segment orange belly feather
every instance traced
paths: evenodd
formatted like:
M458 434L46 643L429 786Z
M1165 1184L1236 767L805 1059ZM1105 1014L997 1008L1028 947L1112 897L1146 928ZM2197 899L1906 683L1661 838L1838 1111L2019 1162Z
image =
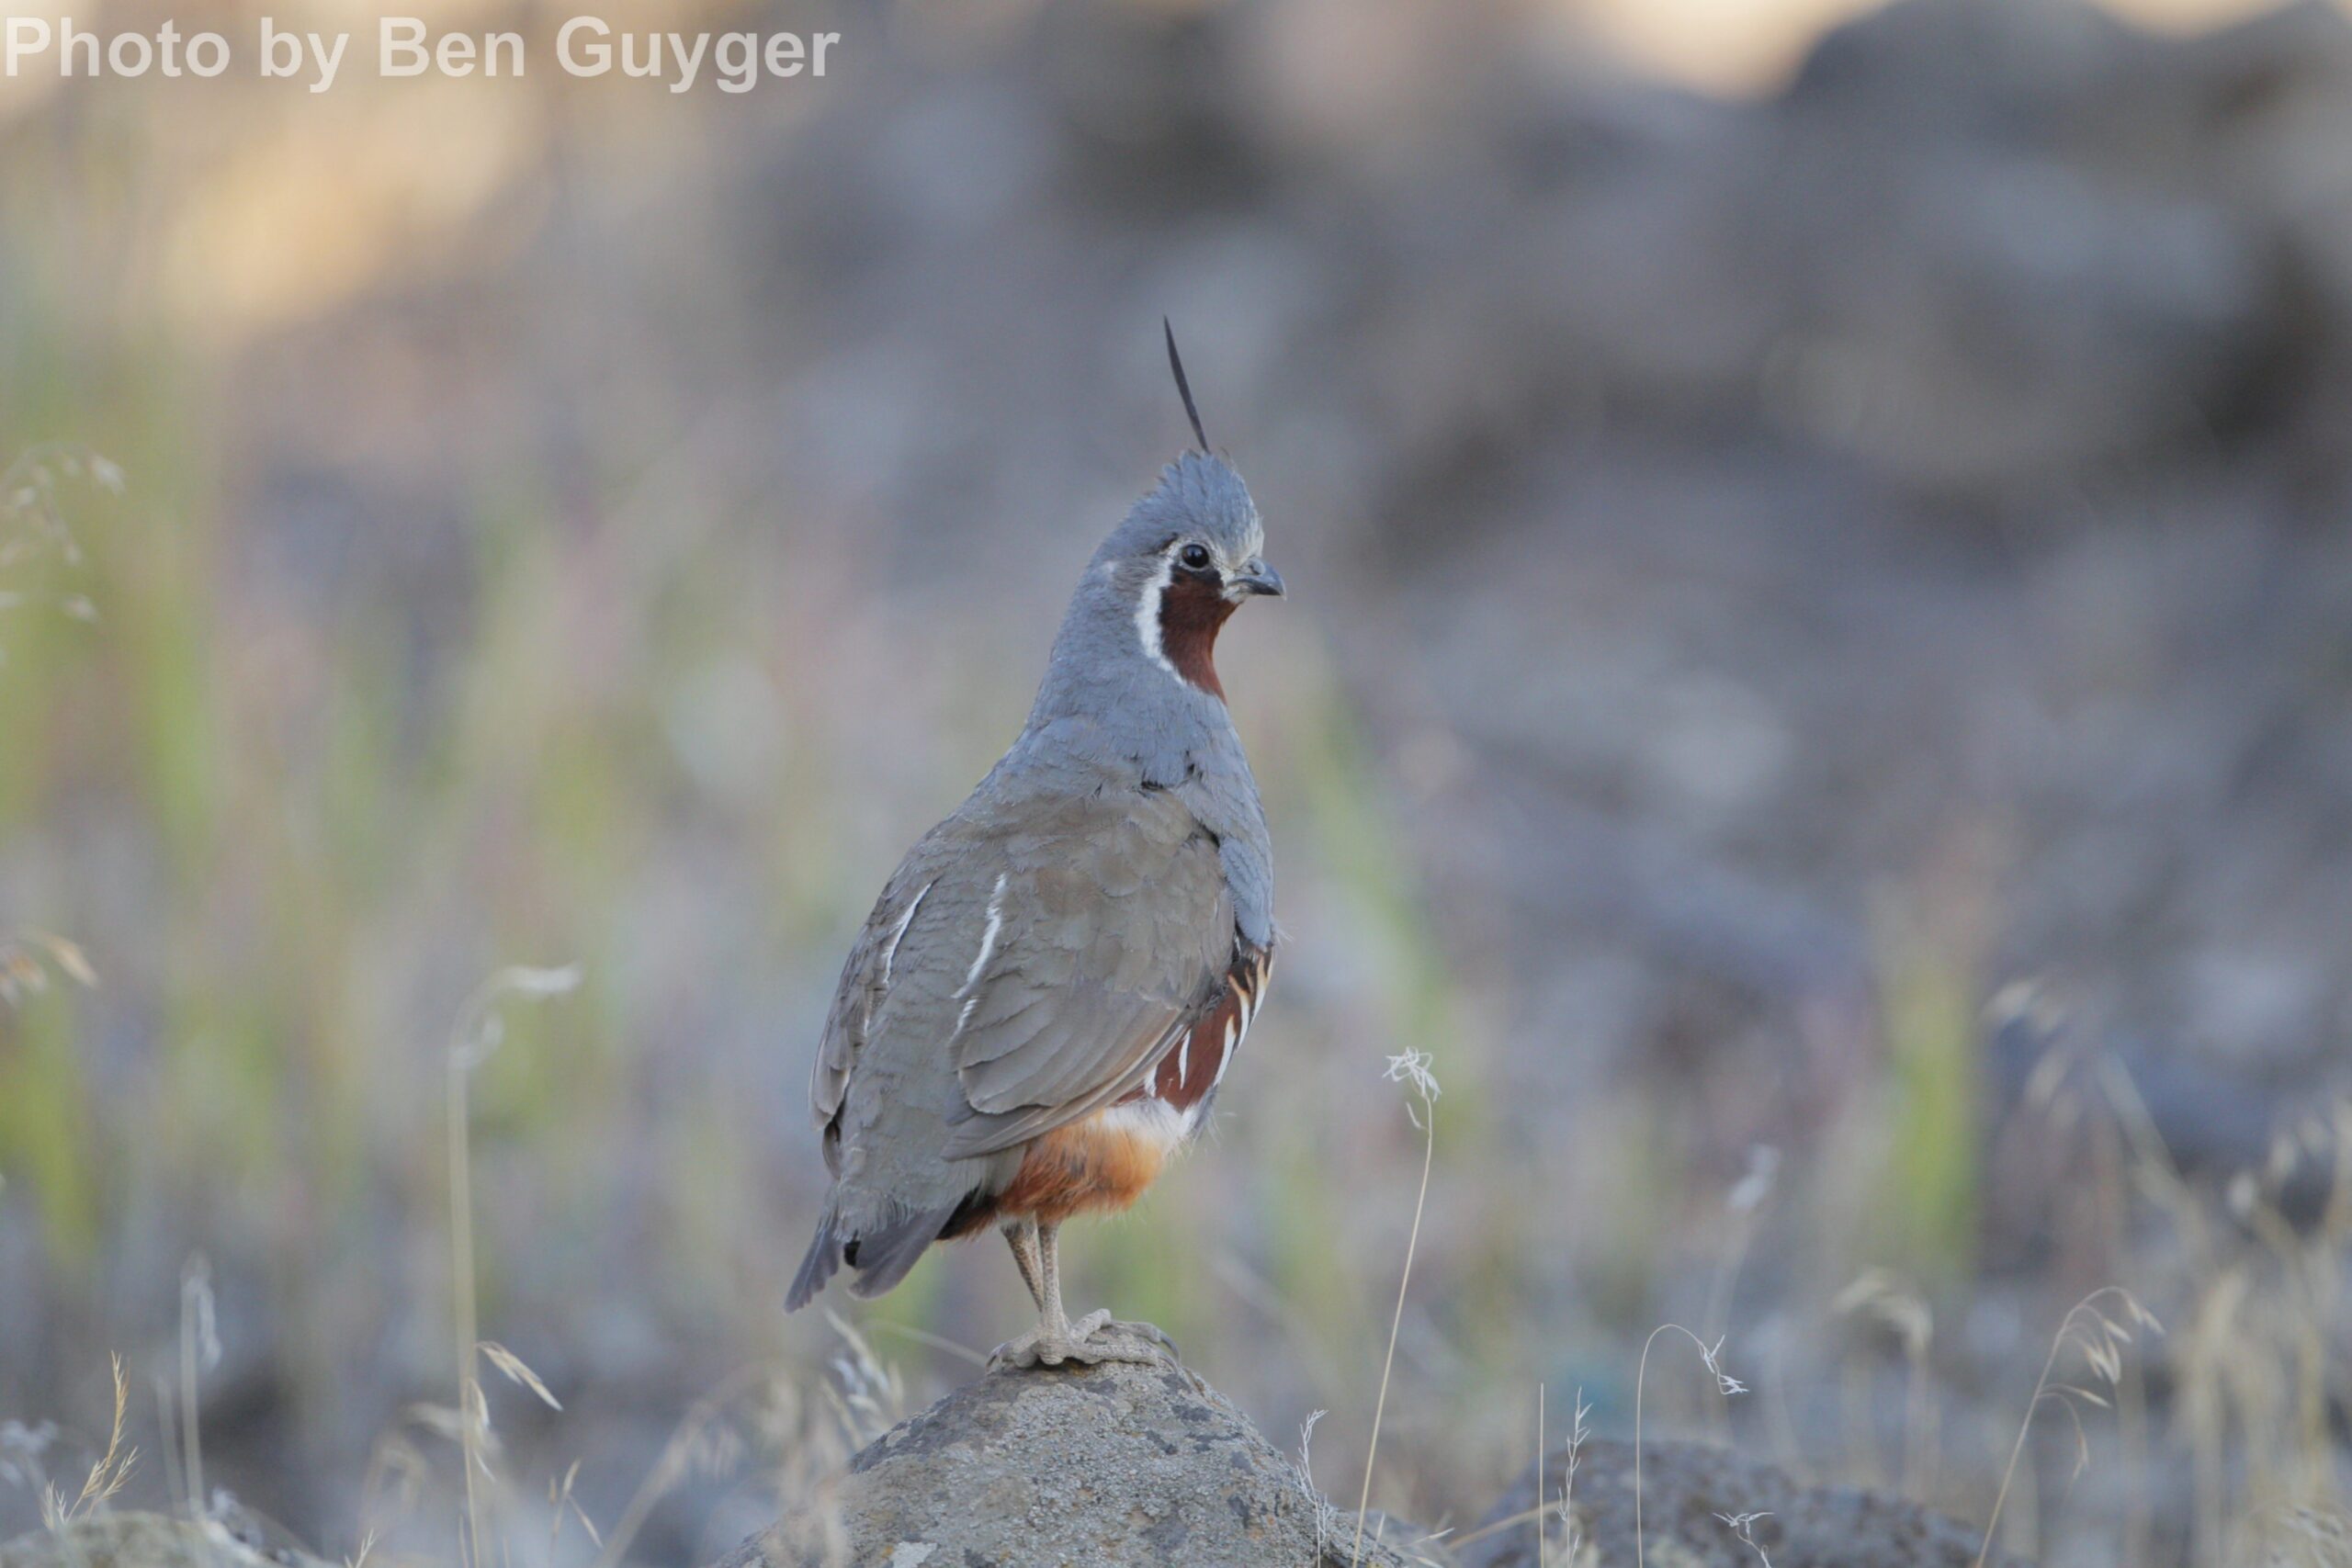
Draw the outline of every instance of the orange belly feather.
M1046 1134L1029 1145L1013 1181L994 1204L999 1214L1033 1214L1041 1224L1057 1224L1078 1213L1123 1210L1135 1202L1157 1178L1183 1137L1182 1122L1160 1105L1128 1105L1110 1108Z
M1028 1145L1012 1184L993 1200L970 1205L945 1234L960 1236L1002 1218L1033 1215L1040 1224L1056 1224L1079 1213L1124 1210L1138 1200L1195 1129L1262 998L1272 954L1255 950L1238 954L1221 996L1158 1064L1147 1080L1113 1106L1043 1134Z

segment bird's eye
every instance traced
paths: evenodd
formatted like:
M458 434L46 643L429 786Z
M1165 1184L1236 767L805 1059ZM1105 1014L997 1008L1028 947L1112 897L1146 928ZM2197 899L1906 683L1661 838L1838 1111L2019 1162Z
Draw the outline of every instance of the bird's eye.
M1193 570L1204 570L1211 565L1212 558L1209 550L1201 544L1195 543L1185 546L1179 558L1184 567Z

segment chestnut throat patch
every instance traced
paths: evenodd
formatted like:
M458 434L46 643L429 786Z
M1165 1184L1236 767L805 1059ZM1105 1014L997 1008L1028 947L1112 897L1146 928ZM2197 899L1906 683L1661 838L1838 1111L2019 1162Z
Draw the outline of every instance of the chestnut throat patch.
M1218 632L1237 606L1223 594L1221 583L1210 573L1195 574L1178 570L1162 592L1159 612L1161 652L1182 680L1222 699L1225 695L1212 660Z

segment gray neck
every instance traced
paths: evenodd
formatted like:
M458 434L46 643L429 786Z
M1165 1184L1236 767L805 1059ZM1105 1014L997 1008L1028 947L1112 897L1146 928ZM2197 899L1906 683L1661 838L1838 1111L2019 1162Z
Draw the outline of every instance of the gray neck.
M1170 791L1217 843L1240 939L1261 949L1273 943L1272 852L1261 804L1230 716L1219 695L1186 682L1158 649L1162 588L1171 569L1162 547L1184 530L1206 530L1233 559L1256 555L1263 541L1256 512L1238 475L1219 458L1191 452L1178 458L1098 549L1067 611L1027 724L1019 739L975 793L975 800L1009 788L1067 791L1154 787Z
M1186 776L1188 761L1203 750L1239 745L1224 701L1182 679L1163 657L1155 657L1159 602L1159 562L1106 561L1097 558L1074 595L1048 659L1047 670L1013 756L1036 748L1050 736L1053 754L1073 754L1091 763L1153 784L1172 785Z

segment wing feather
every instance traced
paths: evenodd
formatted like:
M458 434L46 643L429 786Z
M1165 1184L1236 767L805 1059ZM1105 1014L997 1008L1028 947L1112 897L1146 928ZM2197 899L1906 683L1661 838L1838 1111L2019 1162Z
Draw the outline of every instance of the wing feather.
M1008 803L1001 810L952 818L911 852L879 899L849 956L811 1077L811 1103L837 1175L842 1140L862 1137L842 1114L862 1059L896 1086L884 1096L930 1098L929 1080L946 1095L944 1160L970 1159L1009 1149L1114 1102L1145 1083L1158 1062L1217 998L1235 942L1235 912L1216 843L1182 804L1166 795L1082 795ZM863 1124L883 1110L879 1101L847 1120Z
M1074 814L1063 831L1016 839L1010 846L1011 881L1004 903L1022 916L1007 921L972 1010L960 1020L952 1052L967 1110L954 1116L951 1158L1003 1150L1095 1111L1144 1084L1157 1062L1213 998L1233 941L1234 915L1214 842L1176 801L1148 795L1139 808L1131 798Z
M820 1132L829 1169L840 1174L840 1118L856 1060L875 1029L876 1015L892 990L899 951L942 877L933 836L920 841L887 884L844 962L834 999L812 1065L809 1095L812 1117Z

